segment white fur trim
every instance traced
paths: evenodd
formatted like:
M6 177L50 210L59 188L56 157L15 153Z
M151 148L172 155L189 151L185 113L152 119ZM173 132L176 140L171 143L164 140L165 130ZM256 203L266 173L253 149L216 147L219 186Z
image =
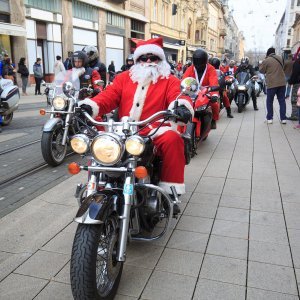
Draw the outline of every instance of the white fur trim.
M159 182L159 186L167 192L167 193L172 195L173 194L171 190L171 186L174 186L176 190L177 194L185 194L185 184L183 183L178 183L164 182L160 181L162 182Z
M143 55L148 54L146 53L151 53L158 56L161 60L166 60L164 52L162 48L154 44L149 44L147 45L142 45L137 47L133 55L134 63L136 63L138 58Z
M82 106L80 105L84 104L88 105L92 107L93 114L92 116L94 119L97 115L98 117L99 112L99 108L96 102L88 98L85 98L85 99L79 102L79 106Z
M178 124L175 125L177 126L171 126L173 127L168 126L164 126L160 127L157 131L157 128L153 128L148 135L150 135L154 132L156 133L152 136L150 137L153 139L163 134L168 131L173 131L177 132L177 130L176 129Z
M150 83L149 83L146 85L138 84L134 97L133 103L130 111L129 116L133 119L131 120L139 121L139 120L141 116L145 101L148 89L150 85ZM138 104L139 106L136 105Z
M178 101L178 106L183 105L189 110L192 115L193 118L194 114L194 110L192 106L188 100L184 99L180 99L176 100ZM173 103L172 101L168 107L169 111L170 110L174 109L175 101L173 101Z

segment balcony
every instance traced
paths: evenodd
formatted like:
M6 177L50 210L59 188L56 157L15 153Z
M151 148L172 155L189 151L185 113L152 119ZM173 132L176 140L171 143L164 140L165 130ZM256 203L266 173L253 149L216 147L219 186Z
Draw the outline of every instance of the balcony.
M219 34L221 36L225 37L227 35L226 30L225 28L221 28Z

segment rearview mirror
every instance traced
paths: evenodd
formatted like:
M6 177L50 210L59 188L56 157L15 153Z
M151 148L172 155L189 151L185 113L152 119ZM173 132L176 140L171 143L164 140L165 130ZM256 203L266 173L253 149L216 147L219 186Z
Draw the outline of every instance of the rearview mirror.
M74 87L72 83L73 82L65 82L63 85L63 93L67 96L73 95L75 91Z

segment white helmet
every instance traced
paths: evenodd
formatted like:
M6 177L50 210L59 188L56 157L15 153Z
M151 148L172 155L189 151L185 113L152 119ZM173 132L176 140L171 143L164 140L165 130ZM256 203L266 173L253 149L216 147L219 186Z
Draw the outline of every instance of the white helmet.
M81 50L83 51L87 54L88 58L88 62L90 63L90 62L94 61L99 58L99 53L96 47L94 46L86 46Z

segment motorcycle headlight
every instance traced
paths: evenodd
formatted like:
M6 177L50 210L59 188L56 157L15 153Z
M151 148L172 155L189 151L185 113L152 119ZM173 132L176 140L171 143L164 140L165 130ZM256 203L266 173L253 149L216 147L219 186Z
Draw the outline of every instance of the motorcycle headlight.
M197 106L196 111L200 112L198 111L202 111L206 109L207 105L202 105L198 107Z
M128 153L135 156L141 155L145 148L145 143L143 139L141 137L137 136L132 136L128 138L125 143L125 147Z
M75 152L79 154L83 154L86 153L89 148L89 139L86 135L82 134L78 134L74 136L73 137L70 142L72 148Z
M239 90L243 91L247 89L246 86L240 85L242 86L238 86L238 90Z
M67 101L63 98L60 96L58 96L54 98L52 104L55 110L61 110L65 109L66 105L67 105Z
M121 158L122 155L124 151L124 149L120 140L118 136L106 134L104 134L96 137L93 141L91 147L92 153L95 159L100 163L104 165L113 165L117 163Z

